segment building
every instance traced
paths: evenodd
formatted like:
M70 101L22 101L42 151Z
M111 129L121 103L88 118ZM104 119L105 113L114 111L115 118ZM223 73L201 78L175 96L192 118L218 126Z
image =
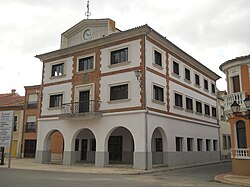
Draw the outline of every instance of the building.
M12 149L12 157L15 158L21 158L21 150L22 138L23 122L23 118L24 106L23 108L24 101L24 97L17 94L15 89L11 90L11 93L1 94L0 95L0 111L6 111L13 110L14 112L14 123L13 130ZM9 154L10 150L9 148L6 148L4 152L6 153L4 154Z
M121 31L115 27L115 22L110 19L84 19L61 35L61 49L36 56L43 62L43 73L41 89L41 100L40 115L38 121L38 129L36 157L36 162L45 163L55 159L60 160L65 165L70 165L80 161L91 162L100 167L114 163L122 163L129 164L138 169L149 169L156 165L178 166L219 161L220 157L219 148L219 127L217 122L216 99L216 81L220 77L147 25L142 26L125 31ZM54 133L58 138L55 138L58 150L51 151Z
M34 158L35 156L36 147L37 133L37 120L39 116L39 111L40 85L35 85L33 86L25 86L24 89L25 87L24 113L23 121L24 126L23 130L22 147L22 157L27 158Z
M232 166L233 174L242 175L250 175L250 154L249 150L250 144L250 130L249 126L250 114L249 110L250 108L249 104L250 86L250 55L239 57L227 61L220 65L220 70L224 72L226 75L228 93L225 98L225 113L229 116L229 120L231 129L232 143Z
M220 130L220 140L221 156L221 160L226 160L231 159L231 130L230 125L228 121L228 117L225 114L224 102L224 98L227 94L227 92L225 91L217 91L217 105L218 119Z

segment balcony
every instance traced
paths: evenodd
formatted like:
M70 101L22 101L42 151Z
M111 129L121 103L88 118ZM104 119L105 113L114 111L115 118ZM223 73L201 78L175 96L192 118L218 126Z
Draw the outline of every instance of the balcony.
M67 103L63 104L61 109L61 113L59 116L60 119L75 120L80 120L89 119L98 118L102 117L102 112L99 111L100 101L93 100L90 100L86 101L70 103Z
M250 157L248 155L249 149L245 148L246 149L241 148L239 149L235 149L231 151L235 153L235 157L234 158L237 159L250 159ZM231 157L233 158L233 153L231 154L232 156Z
M244 102L244 101L246 97L246 93L244 92L236 92L238 93L229 94L231 95L226 95L224 98L224 102L225 112L226 114L231 113L232 113L231 106L235 100L240 106L241 110L241 111L245 111L247 110L245 105Z

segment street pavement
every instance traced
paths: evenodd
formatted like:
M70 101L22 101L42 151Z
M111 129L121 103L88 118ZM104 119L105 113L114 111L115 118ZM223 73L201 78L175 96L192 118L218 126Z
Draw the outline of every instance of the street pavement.
M7 169L7 162L4 166L0 166L0 187L25 187L32 186L40 187L44 186L48 187L61 186L59 187L68 186L72 187L85 186L91 187L98 186L110 186L110 187L119 185L120 187L127 186L138 186L136 187L145 186L151 187L162 186L192 186L213 187L215 186L228 187L236 181L229 181L226 179L235 179L240 180L241 178L230 175L231 169L231 163L229 162L193 167L188 167L183 169L179 168L161 168L145 171L132 169L132 167L122 166L99 168L89 164L78 164L73 166L69 166L46 164L42 164L34 163L34 159L13 159L11 163L11 168ZM215 182L214 177L217 176L217 181L229 183L225 184ZM247 186L250 182L244 184ZM244 183L236 183L240 185Z

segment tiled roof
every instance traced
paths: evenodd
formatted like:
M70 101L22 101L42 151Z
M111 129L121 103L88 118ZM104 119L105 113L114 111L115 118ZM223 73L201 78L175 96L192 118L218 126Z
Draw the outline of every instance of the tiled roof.
M0 94L0 108L3 107L17 107L22 106L24 105L25 97L23 96L21 96L15 93L9 93L7 94Z
M242 60L250 59L250 54L248 55L237 57L233 59L227 61L220 65L219 69L222 70L222 66L223 66L230 63Z

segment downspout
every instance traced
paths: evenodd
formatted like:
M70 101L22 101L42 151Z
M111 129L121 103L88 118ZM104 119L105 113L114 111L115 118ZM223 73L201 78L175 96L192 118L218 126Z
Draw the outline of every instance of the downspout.
M144 37L144 104L146 112L145 113L145 152L146 150L145 159L145 170L148 170L148 116L147 118L148 112L146 98L146 92L147 94L146 89L146 41L147 33Z

